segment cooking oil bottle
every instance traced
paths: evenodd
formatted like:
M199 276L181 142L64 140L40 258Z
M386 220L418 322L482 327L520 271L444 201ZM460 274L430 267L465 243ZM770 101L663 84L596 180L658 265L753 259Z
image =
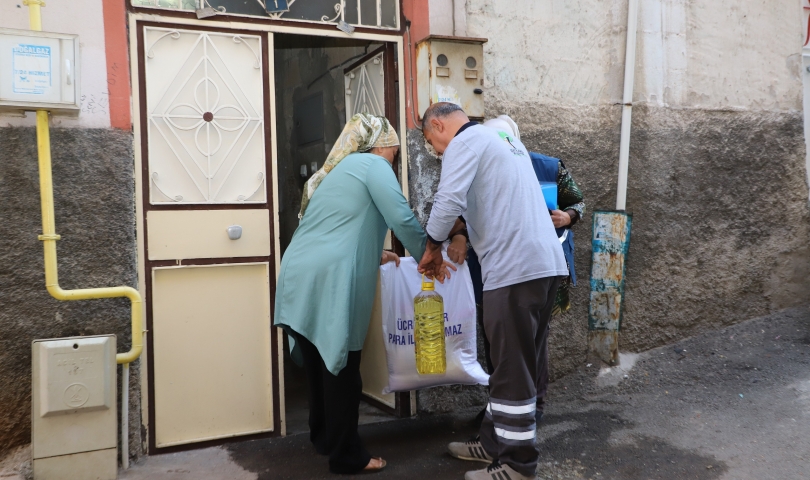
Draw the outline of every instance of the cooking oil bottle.
M446 364L443 297L434 291L434 280L426 281L423 275L422 290L414 299L414 331L416 366L418 374L444 374L446 370Z

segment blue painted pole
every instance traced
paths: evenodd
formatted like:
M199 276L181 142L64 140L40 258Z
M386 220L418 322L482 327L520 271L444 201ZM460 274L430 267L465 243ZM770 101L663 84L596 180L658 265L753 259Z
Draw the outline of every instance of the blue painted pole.
M611 365L618 365L618 338L623 312L626 260L630 242L630 234L633 216L623 211L594 211L593 218L592 257L590 281L590 292L588 334L589 353L595 354L603 361Z

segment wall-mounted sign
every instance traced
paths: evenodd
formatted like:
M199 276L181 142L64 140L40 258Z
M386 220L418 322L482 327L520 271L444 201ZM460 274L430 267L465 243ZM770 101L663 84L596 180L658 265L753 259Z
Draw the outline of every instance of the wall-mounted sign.
M288 0L264 0L265 8L268 13L277 13L290 11L289 10Z
M78 36L74 35L0 28L0 111L17 111L48 110L55 114L78 115L80 109Z
M12 64L13 72L12 89L14 94L25 94L42 95L48 92L53 85L51 64L52 58L50 46L43 45L17 44L12 47Z

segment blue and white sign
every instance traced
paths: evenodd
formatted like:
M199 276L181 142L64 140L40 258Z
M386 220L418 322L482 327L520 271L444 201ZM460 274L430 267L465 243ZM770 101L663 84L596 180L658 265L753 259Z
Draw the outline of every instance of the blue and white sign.
M25 94L42 95L47 94L52 86L52 54L50 46L26 44L15 44L12 49L13 85L13 92L17 94Z
M289 10L288 0L264 0L265 8L268 13L277 13L290 11Z

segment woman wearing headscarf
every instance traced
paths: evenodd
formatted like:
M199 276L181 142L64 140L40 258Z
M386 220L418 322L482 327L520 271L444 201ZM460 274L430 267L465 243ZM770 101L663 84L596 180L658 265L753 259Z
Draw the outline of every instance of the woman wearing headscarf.
M309 384L310 438L319 454L328 455L330 472L344 474L380 470L386 465L384 459L371 457L358 434L358 411L362 385L359 369L360 355L368 329L385 235L389 227L418 261L424 252L426 236L403 194L391 166L400 144L396 133L386 118L359 113L349 121L329 154L323 167L310 178L304 188L299 225L282 259L277 286L274 322L288 333L292 359L305 367ZM393 253L386 252L381 259L399 260Z

